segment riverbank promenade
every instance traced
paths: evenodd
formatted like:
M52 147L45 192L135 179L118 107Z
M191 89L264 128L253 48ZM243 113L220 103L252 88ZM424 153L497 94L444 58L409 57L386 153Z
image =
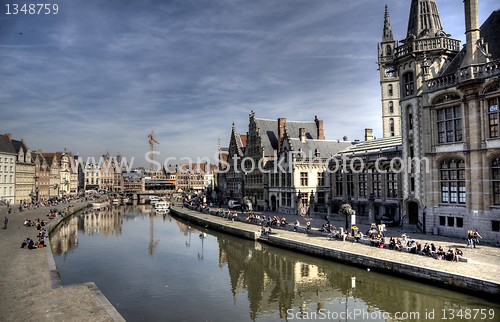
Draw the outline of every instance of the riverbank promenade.
M285 229L273 229L271 236L262 238L272 244L294 249L322 257L339 258L343 261L369 268L371 262L388 263L392 265L381 265L389 268L377 270L390 274L392 269L395 275L406 275L401 269L411 270L414 276L419 276L423 279L451 276L457 282L442 281L436 280L435 286L442 286L443 282L449 286L464 290L463 280L474 285L477 290L471 290L471 294L486 288L500 294L500 248L481 244L476 249L466 248L465 240L424 234L408 234L410 239L414 239L423 244L428 243L433 243L437 246L442 246L447 251L449 247L461 249L468 262L454 262L443 260L439 260L426 256L411 253L373 247L366 244L329 238L325 235L318 233L317 228L326 221L319 219L308 219L314 223L312 233L296 232ZM173 207L174 211L181 212L191 216L214 222L218 225L223 225L241 229L246 232L253 230L259 237L260 226L245 222L246 215L239 213L236 221L214 215L179 207ZM289 224L298 219L302 222L300 232L304 230L305 219L300 216L286 216ZM396 228L388 229L386 236L395 237L402 235ZM340 222L331 222L341 227L344 225ZM337 254L331 255L330 250ZM362 225L359 229L365 229Z
M6 207L0 208L2 223L5 216L9 219L7 229L0 229L0 321L124 321L93 283L74 285L61 287L51 276L53 268L53 259L50 248L32 249L20 248L22 241L29 237L36 241L37 231L35 227L25 227L23 222L27 219L34 220L38 218L48 221L46 216L51 208L64 209L70 204L72 210L85 206L85 202L73 202L69 204L61 204L55 207L44 207L20 212L17 208L8 216ZM55 221L60 219L51 219Z

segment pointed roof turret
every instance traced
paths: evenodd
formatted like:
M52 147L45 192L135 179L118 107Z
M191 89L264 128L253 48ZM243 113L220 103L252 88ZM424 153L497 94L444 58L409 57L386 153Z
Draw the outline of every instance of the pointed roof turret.
M382 41L384 42L388 41L392 41L394 40L393 37L392 28L391 28L389 15L387 3L385 6L384 25Z
M441 23L436 0L412 0L409 18L407 35L407 39L415 38L443 36L446 35L443 30Z

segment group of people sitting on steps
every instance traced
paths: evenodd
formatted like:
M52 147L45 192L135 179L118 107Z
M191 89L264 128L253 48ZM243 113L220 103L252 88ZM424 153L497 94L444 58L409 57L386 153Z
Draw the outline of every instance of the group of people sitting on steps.
M37 239L39 239L35 242L32 238L27 238L21 242L21 248L35 249L36 248L44 248L45 246L45 237L48 237L48 235L44 226L45 226L45 222L43 220L37 219L33 222L31 220L27 219L26 219L24 223L24 226L29 227L35 226L38 231Z

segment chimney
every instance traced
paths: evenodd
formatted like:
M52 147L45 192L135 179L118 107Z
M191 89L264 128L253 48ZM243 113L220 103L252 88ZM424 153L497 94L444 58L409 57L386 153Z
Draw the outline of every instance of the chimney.
M366 128L365 131L365 141L370 141L374 139L373 134L373 129Z
M278 150L280 150L280 147L282 139L283 139L286 125L286 118L278 118Z
M461 66L461 67L465 67L469 66L473 64L479 63L478 58L479 53L478 52L476 44L480 37L479 21L478 14L478 0L464 0L465 19L465 23L466 45L466 54Z
M5 137L10 141L12 140L12 134L10 133L5 133L4 136Z
M299 137L301 142L304 143L305 143L306 139L306 135L305 128L299 128Z
M323 120L319 120L317 116L315 116L315 120L317 131L317 139L320 140L325 140L324 129Z

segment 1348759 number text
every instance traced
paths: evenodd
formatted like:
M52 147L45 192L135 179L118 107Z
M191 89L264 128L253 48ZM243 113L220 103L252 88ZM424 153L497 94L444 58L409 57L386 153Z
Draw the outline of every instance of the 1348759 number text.
M27 3L21 4L14 3L12 4L5 4L6 9L5 14L10 15L16 15L20 14L29 15L49 15L54 14L52 15L58 14L59 10L58 4L46 4L42 3L32 4L25 4Z

